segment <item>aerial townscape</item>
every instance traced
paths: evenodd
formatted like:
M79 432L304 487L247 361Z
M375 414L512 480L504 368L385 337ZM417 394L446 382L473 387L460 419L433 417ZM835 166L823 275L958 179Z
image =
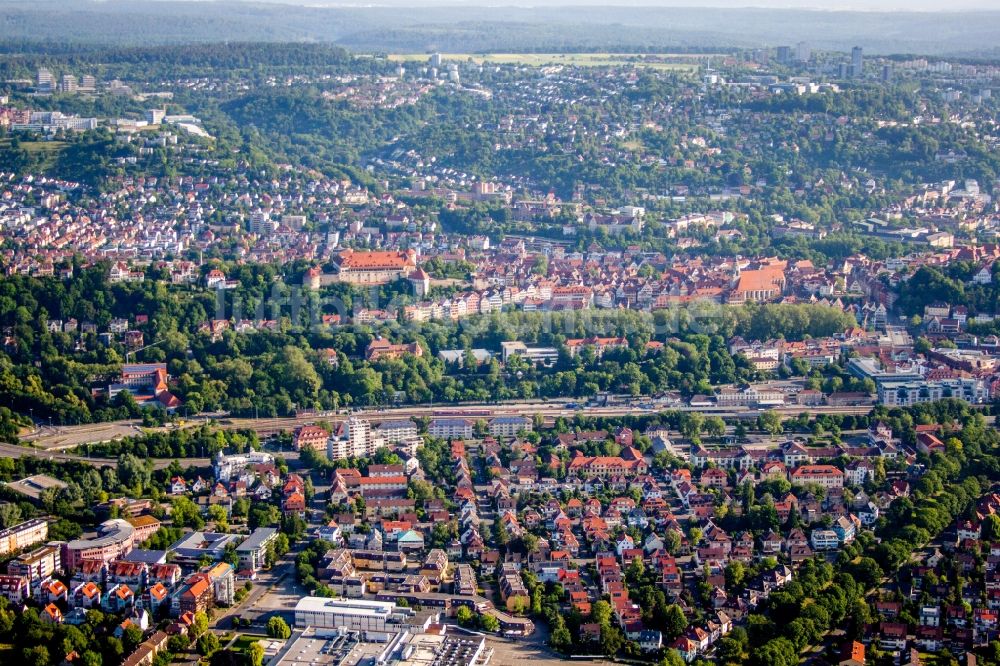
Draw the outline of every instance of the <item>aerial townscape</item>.
M9 1L0 6L0 664L28 666L491 666L627 663L634 666L1000 666L1000 165L1000 12L989 3L860 12L761 7L613 7L335 6L328 3Z

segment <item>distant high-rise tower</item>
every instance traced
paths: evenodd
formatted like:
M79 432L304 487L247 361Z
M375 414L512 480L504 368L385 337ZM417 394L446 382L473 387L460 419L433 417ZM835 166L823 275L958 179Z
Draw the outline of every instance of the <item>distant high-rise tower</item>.
M78 83L76 76L69 74L63 74L61 79L60 88L62 92L72 93L77 91Z
M55 79L51 71L46 68L39 68L36 77L36 88L38 92L47 93L53 92L55 85Z
M811 58L811 49L808 43L803 40L796 45L796 60L800 62L809 62Z
M442 61L442 57L440 53L435 53L430 56L429 64L435 68L440 68Z
M275 230L276 224L270 218L270 212L257 209L250 214L250 232L255 235L262 236L270 235Z
M887 63L882 66L881 75L881 80L884 82L891 82L893 75L893 69L892 65Z
M861 46L857 46L852 48L851 63L851 73L852 77L859 78L863 76L863 50Z
M791 47L787 46L778 46L776 52L776 57L777 61L781 64L788 64L791 60Z

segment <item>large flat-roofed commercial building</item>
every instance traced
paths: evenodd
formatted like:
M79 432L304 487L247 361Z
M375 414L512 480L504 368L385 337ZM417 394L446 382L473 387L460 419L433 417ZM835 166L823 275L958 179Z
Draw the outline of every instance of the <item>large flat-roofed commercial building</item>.
M82 560L100 560L106 563L119 559L130 552L135 544L135 529L124 519L113 519L105 522L98 528L98 535L92 539L77 539L64 544L62 558L64 566L69 570L74 570Z
M372 645L355 632L335 632L320 630L312 627L295 631L292 637L275 652L267 666L313 666L320 664L370 663L385 666L488 666L493 652L487 649L485 638L466 634L446 635L445 627L439 626L435 630L413 632L404 630L394 636L384 645Z
M547 367L551 367L558 360L559 352L555 347L530 347L521 341L503 341L501 345L503 363L507 363L512 355L516 355L533 364Z
M878 403L889 406L907 406L949 398L955 398L973 404L980 404L989 400L989 386L984 380L976 377L957 377L909 382L877 382Z
M226 547L231 544L237 548L242 536L233 534L204 532L196 531L188 533L168 548L168 552L173 554L175 562L184 565L195 565L205 556L214 561L221 561L225 553Z
M300 628L313 627L319 630L329 630L340 629L359 632L369 640L388 640L390 636L405 628L405 622L412 613L410 609L398 607L395 602L346 599L334 599L318 597L304 597L297 604L295 610L295 625Z
M275 528L261 528L256 529L243 543L236 547L236 552L239 557L239 570L247 570L256 571L264 567L268 547L276 540L278 532Z
M45 540L48 535L48 522L43 519L31 519L0 531L0 556L11 554Z
M20 494L37 503L40 502L42 493L49 489L62 490L68 487L66 483L48 475L41 474L37 474L18 480L7 483L5 487Z
M446 635L442 633L426 633L409 636L407 640L402 642L399 651L390 655L386 661L394 666L485 666L490 663L491 654L487 651L485 638L480 636L458 635Z
M356 633L346 632L334 632L307 627L303 630L295 630L290 638L273 655L270 661L266 661L267 666L313 666L319 664L343 664L345 659L359 647L359 637Z

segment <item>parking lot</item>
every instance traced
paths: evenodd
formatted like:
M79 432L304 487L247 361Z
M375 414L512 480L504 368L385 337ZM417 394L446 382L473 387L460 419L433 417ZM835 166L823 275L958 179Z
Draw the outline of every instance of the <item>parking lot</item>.
M529 640L515 641L493 637L487 637L487 648L493 650L493 655L490 666L518 666L529 662L537 666L565 666L568 662L550 652L544 642L539 642L535 636L543 632L536 631L536 635L532 636ZM610 666L611 662L603 658L594 660L573 659L573 661L598 666Z

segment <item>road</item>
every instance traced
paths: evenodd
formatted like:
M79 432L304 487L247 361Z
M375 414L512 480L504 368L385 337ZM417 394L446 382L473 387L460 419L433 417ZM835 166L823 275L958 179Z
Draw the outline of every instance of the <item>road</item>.
M59 450L68 449L83 444L103 442L130 436L142 435L143 431L141 420L132 419L111 422L84 424L69 426L59 426L39 424L30 432L21 435L21 439L48 450Z
M306 593L295 580L294 558L301 547L289 553L270 570L261 572L253 587L242 602L228 608L221 608L210 623L212 629L234 630L232 620L236 617L252 620L257 629L263 629L267 619L277 611L293 612L295 603ZM281 597L281 602L271 601L277 597ZM294 600L289 607L287 603L289 599ZM243 582L238 582L237 587L242 586Z
M487 646L494 651L491 663L497 666L513 666L530 662L537 666L564 666L572 661L593 666L609 666L615 662L601 658L589 659L583 659L579 658L571 660L558 654L548 647L548 626L543 622L538 622L536 626L536 630L530 637L513 639L490 635L487 636Z

